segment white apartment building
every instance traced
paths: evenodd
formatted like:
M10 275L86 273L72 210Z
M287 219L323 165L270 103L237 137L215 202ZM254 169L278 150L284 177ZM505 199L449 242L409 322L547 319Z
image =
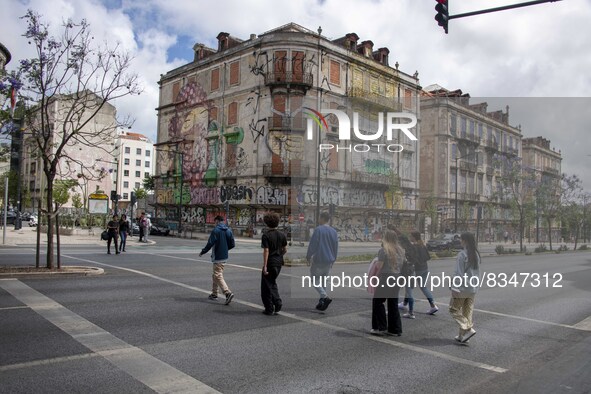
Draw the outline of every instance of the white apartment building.
M119 204L120 208L129 205L132 190L143 188L143 181L146 176L152 176L154 172L155 153L153 143L144 135L137 133L125 131L120 131L117 138L116 145L118 172L116 178L116 185L115 189L120 196Z

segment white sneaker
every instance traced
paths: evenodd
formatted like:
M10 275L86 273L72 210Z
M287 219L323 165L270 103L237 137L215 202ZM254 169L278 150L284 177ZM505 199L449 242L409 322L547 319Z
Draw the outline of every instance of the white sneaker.
M398 305L398 307L400 310L404 310L405 311L408 309L406 305L404 305L404 302L400 302Z
M386 331L384 330L371 329L370 332L371 335L380 336L384 336Z
M435 306L429 309L428 314L430 315L434 315L439 309L436 305Z
M461 343L463 340L463 339L462 335L458 335L455 337L454 338L456 341Z
M466 332L465 333L462 340L460 341L463 343L465 343L476 334L476 331L472 328Z
M402 317L411 319L415 319L416 318L414 314L415 313L404 313L402 316Z

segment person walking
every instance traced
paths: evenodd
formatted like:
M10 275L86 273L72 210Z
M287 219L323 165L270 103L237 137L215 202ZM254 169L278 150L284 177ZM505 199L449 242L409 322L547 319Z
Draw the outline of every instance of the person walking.
M107 223L107 230L108 234L107 243L107 254L111 254L110 249L112 240L114 240L115 251L117 255L120 253L118 247L118 241L119 225L118 216L114 215L111 220Z
M144 228L143 224L145 217L145 213L142 212L138 218L137 217L137 222L139 229L139 237L138 242L142 242L144 238Z
M398 299L399 289L396 280L400 275L401 266L404 259L405 252L399 244L399 240L395 232L390 230L386 230L383 237L382 248L379 250L376 263L371 274L379 277L379 283L373 291L372 308L372 328L370 332L373 335L389 335L400 336L402 333L402 328L401 319L398 307ZM387 301L387 317L385 305Z
M277 283L277 278L284 263L283 256L287 251L287 238L284 233L277 230L280 219L278 213L267 213L263 219L264 223L268 226L268 230L262 235L261 247L263 248L263 262L261 284L261 297L265 310L262 312L267 315L277 315L282 308L282 300L279 294Z
M146 243L148 243L148 236L150 235L151 227L151 221L149 215L144 215L143 224L144 235L143 235L145 244Z
M223 217L218 215L214 218L215 226L211 233L206 245L200 252L199 257L207 253L210 249L212 250L211 259L213 264L212 285L212 293L207 297L211 300L218 300L218 288L222 288L221 289L226 298L225 305L228 305L235 296L230 290L225 281L223 276L224 266L228 259L228 252L235 247L235 241L232 232L224 222Z
M461 278L461 286L453 287L452 285L449 309L450 314L459 325L459 334L454 339L459 342L463 343L467 343L476 333L473 327L473 316L474 301L478 288L477 280L480 276L479 270L481 261L480 255L477 249L474 234L468 232L461 234L460 238L463 249L458 253L452 283L460 283ZM475 276L477 279L471 280Z
M123 251L124 253L125 251L126 241L130 226L129 225L126 214L122 214L119 223L119 233L120 239L119 248L119 252Z
M427 249L421 238L421 234L417 231L411 233L411 241L416 249L417 259L415 266L415 275L421 278L422 286L418 286L427 299L430 305L430 309L427 313L430 315L434 315L439 309L434 302L433 296L427 285L427 280L429 276L428 262L431 258Z
M407 237L398 229L394 225L389 225L386 227L397 235L399 245L402 247L405 253L405 259L401 266L400 271L401 275L407 277L407 279L405 290L405 297L403 301L399 303L398 308L406 312L401 317L412 319L415 319L414 308L414 299L412 291L415 283L408 279L411 276L415 275L415 266L417 263L418 258L416 249Z
M329 274L333 264L336 260L338 251L338 236L336 230L329 225L330 217L329 212L322 212L319 218L319 225L314 231L308 246L306 259L311 267L310 270L314 287L320 296L320 300L316 306L316 310L325 311L333 300L327 296L325 279Z

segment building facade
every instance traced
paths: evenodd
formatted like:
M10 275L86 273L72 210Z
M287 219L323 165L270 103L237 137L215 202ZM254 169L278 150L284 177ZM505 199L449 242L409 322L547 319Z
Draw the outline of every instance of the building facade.
M502 239L505 232L512 234L516 233L508 196L503 191L502 179L506 166L502 163L520 158L522 149L522 138L521 129L509 125L509 107L504 111L487 112L487 103L470 104L470 95L463 94L461 90L451 91L444 89L437 85L426 87L421 104L422 127L420 180L422 208L433 213L432 232L445 232L478 231L480 240L488 240L493 241Z
M536 183L541 184L549 182L561 182L561 163L562 161L561 152L551 148L550 141L543 137L539 136L531 138L524 138L522 151L524 168L532 172ZM549 232L547 224L541 219L542 214L536 204L535 223L530 226L526 229L526 237L533 242L548 242L549 238ZM552 226L551 233L553 242L557 242L561 236L560 221L555 221ZM530 197L535 200L535 195Z
M229 216L230 224L247 231L261 222L263 213L270 210L278 211L286 222L301 223L300 229L315 223L318 209L335 211L333 225L338 228L342 239L368 239L373 237L389 219L415 228L417 219L419 157L417 143L399 130L393 132L390 141L384 137L371 142L397 144L404 148L401 152L385 154L373 147L366 151L363 138L353 137L352 141L339 141L337 117L331 115L317 124L312 122L313 114L327 108L358 113L358 125L362 133L373 134L380 126L380 113L403 112L419 115L420 88L417 75L411 76L390 65L388 48L374 50L372 41L361 41L354 32L336 40L329 40L321 34L292 23L242 41L226 33L219 33L217 50L196 43L193 62L164 74L160 81L160 102L158 110L158 138L156 158L156 206L158 216L177 223L179 211L184 225L193 228L212 222L215 215ZM319 152L319 143L334 147ZM421 138L418 125L411 131Z
M145 178L153 176L155 163L155 153L152 141L148 138L141 134L127 131L120 131L117 138L116 147L117 164L116 189L119 196L119 209L127 209L129 205L132 191L144 188L143 182Z

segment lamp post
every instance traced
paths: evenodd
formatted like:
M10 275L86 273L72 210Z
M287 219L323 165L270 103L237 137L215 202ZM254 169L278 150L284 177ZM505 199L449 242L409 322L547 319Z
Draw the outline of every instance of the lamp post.
M467 158L479 153L480 152L473 152L473 153L458 157L455 158L456 175L455 184L455 203L454 224L454 233L458 233L458 184L459 180L458 175L458 162L459 160Z

